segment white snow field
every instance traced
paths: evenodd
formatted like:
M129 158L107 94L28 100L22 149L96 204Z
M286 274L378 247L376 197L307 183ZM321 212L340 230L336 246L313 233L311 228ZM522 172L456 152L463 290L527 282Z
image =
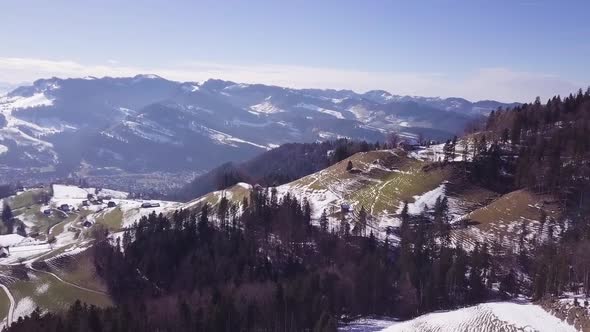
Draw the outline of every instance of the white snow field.
M577 330L572 326L552 315L537 305L531 304L521 304L509 302L497 302L480 304L475 306L444 312L439 312L423 315L409 321L397 322L374 320L360 320L344 327L340 328L340 331L369 332L377 331L386 332L443 332L447 331L468 332L515 332L519 331L528 332L573 332ZM390 326L384 327L387 323Z

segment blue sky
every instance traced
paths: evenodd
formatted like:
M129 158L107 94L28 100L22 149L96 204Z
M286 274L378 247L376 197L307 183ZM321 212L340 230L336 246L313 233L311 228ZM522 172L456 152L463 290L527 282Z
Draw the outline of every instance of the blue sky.
M331 1L108 1L23 1L0 1L0 81L18 83L49 76L73 77L89 75L125 76L140 73L155 73L170 79L198 81L212 77L245 82L255 82L297 87L348 88L360 91L379 88L398 94L438 96L460 96L472 99L497 99L505 101L527 101L539 95L545 98L557 93L563 94L590 84L590 26L587 22L590 1L478 1L433 0L429 1Z

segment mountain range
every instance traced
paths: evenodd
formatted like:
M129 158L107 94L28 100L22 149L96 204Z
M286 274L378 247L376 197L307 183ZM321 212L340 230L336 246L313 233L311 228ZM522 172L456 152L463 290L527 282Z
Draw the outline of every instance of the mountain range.
M399 96L380 90L358 93L348 90L296 89L258 84L245 84L213 79L202 82L175 82L153 75L139 75L134 77L116 78L107 77L101 78L90 77L71 79L50 78L37 80L31 85L18 87L0 98L0 163L5 165L4 170L24 170L25 174L44 172L65 175L83 168L96 174L114 172L134 173L160 171L206 170L225 162L243 160L287 142L311 142L345 137L370 141L382 141L387 133L394 131L408 137L422 136L440 141L462 131L466 123L485 116L493 109L517 105L488 101L471 102L461 98L438 98Z

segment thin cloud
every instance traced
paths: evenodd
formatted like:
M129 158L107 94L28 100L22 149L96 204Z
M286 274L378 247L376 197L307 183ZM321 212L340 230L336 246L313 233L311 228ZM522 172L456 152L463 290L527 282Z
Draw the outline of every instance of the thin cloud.
M287 65L240 65L193 61L184 62L162 67L146 67L125 65L111 59L105 64L84 64L69 60L54 60L27 58L0 58L0 81L14 83L55 76L65 78L92 76L104 76L121 77L147 73L156 74L171 80L184 81L201 81L211 78L216 78L248 83L259 83L298 88L321 88L350 89L361 92L373 89L384 89L394 94L405 95L438 96L448 97L457 96L473 100L490 99L529 102L537 96L548 98L556 94L565 94L575 91L583 85L546 74L515 71L507 68L484 68L460 77L454 77L440 73L400 72L379 72Z
M507 68L484 68L475 72L461 80L456 80L445 87L441 87L444 94L451 95L459 95L470 96L471 99L493 99L503 101L513 101L528 102L533 101L535 97L540 96L545 100L555 95L565 95L576 91L585 85L580 82L575 82L566 80L554 75L519 71L514 71Z

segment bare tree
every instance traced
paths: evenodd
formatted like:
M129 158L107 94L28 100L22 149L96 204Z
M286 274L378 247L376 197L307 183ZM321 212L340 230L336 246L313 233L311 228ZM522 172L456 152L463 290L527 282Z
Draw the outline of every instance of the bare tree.
M392 132L387 135L386 141L389 148L396 148L400 141L400 138L398 134L394 132Z

